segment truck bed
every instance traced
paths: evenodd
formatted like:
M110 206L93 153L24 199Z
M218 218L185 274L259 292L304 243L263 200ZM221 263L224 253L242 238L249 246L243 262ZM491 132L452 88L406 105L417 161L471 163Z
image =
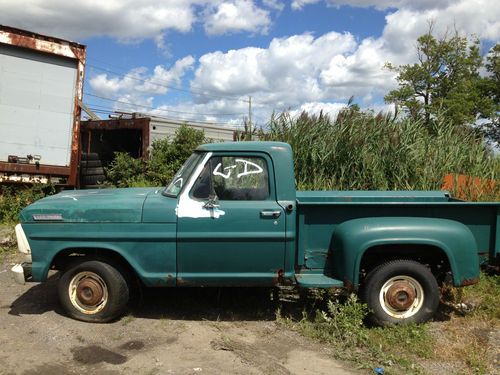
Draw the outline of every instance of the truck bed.
M330 261L335 244L333 240L335 230L338 225L350 220L373 217L430 218L453 220L463 224L470 230L474 237L477 245L477 251L482 261L497 257L500 252L500 202L466 202L451 198L447 192L439 191L297 191L297 200L298 219L297 226L298 265L306 272L324 272L328 273L331 268Z

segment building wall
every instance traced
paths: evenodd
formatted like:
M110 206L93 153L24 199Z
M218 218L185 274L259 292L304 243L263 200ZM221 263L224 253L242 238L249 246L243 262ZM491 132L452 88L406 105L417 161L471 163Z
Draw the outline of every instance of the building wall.
M234 136L235 128L225 127L213 125L209 125L192 122L185 122L165 119L156 117L153 117L143 114L138 117L150 117L150 141L167 137L171 138L174 136L177 129L184 124L191 128L204 131L206 137L216 142L221 141L225 142L234 140Z

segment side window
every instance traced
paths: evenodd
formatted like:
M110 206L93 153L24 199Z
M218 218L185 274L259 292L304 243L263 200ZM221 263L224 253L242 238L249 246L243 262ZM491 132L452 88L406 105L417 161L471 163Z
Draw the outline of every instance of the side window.
M194 198L201 199L216 195L219 200L266 200L269 196L269 183L267 163L264 158L251 156L224 156L222 157L212 157L206 165L192 189L191 194Z

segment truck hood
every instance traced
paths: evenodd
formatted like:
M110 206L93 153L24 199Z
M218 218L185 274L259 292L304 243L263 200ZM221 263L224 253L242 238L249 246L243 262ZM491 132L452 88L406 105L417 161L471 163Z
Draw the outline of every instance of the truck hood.
M157 193L160 188L127 188L123 189L106 189L84 190L65 191L55 195L41 199L22 210L20 216L21 222L48 222L52 221L61 222L142 222L142 217L143 205L148 195Z

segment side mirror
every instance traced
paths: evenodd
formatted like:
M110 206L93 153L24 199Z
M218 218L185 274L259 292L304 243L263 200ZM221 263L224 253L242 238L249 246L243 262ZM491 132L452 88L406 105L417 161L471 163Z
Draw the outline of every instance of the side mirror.
M220 207L219 202L217 195L210 195L208 198L207 202L202 206L207 209L212 209Z

